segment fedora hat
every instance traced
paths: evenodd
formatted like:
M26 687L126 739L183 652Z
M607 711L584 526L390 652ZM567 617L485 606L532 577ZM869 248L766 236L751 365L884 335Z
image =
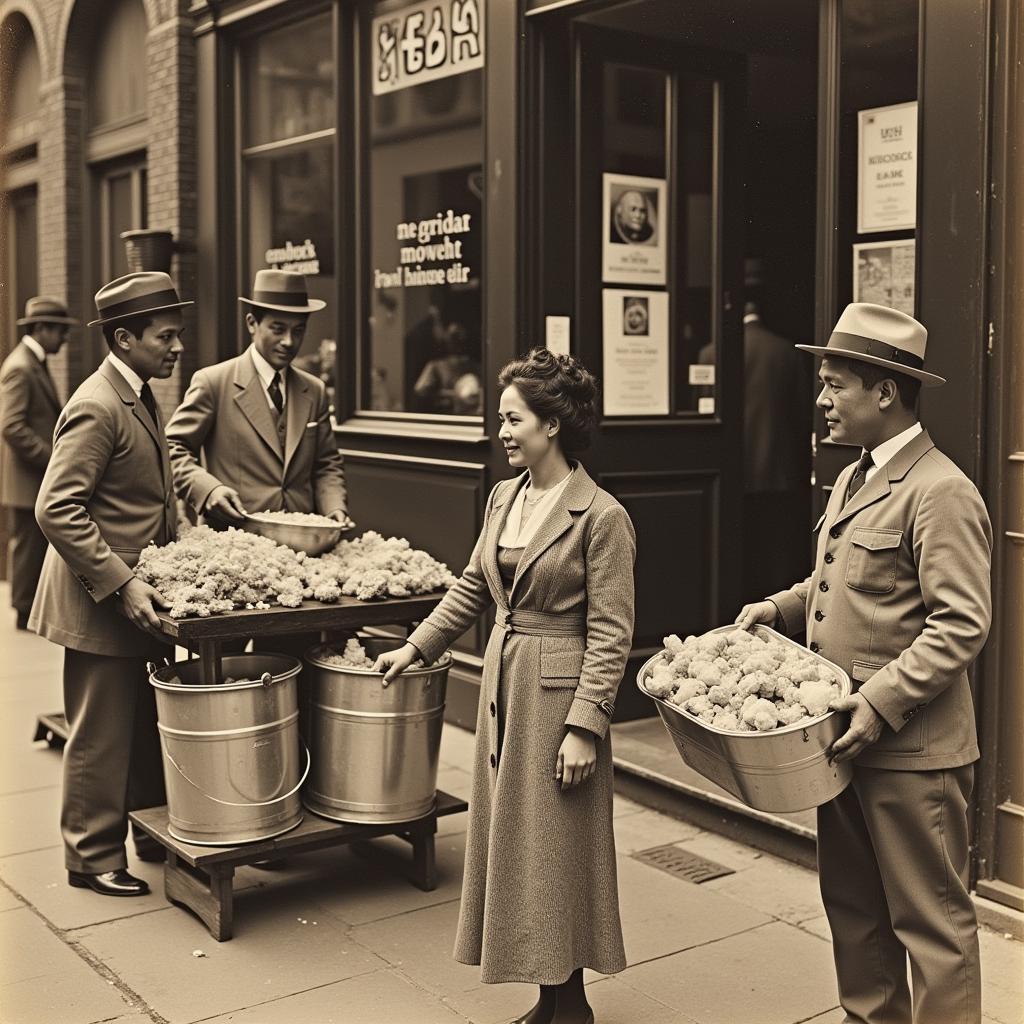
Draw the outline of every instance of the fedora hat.
M256 272L251 298L240 296L239 301L252 306L292 313L311 313L325 308L326 301L309 297L305 275L294 271L263 269Z
M130 274L116 279L100 288L94 298L99 317L87 325L91 327L130 317L193 305L192 301L181 301L170 275L163 272L150 271Z
M946 383L945 378L923 370L927 341L927 329L913 317L892 308L870 303L851 303L845 308L834 328L826 346L797 345L796 348L824 357L833 356L857 360L888 368L895 372L918 379L926 387L934 387Z
M24 326L36 323L51 323L78 326L80 321L68 316L67 309L64 303L58 299L48 296L36 296L26 300L25 315L16 322L18 326Z

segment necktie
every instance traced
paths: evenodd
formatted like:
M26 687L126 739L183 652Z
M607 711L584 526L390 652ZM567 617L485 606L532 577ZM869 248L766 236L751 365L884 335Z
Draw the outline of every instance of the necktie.
M847 496L847 502L852 499L866 482L866 475L869 468L873 466L873 460L871 454L865 451L858 463L848 487Z
M157 408L153 393L148 383L143 383L140 395L141 400L151 417L154 425L158 425Z
M268 393L279 416L283 412L284 402L283 396L280 385L280 373L275 371L271 382L268 387Z

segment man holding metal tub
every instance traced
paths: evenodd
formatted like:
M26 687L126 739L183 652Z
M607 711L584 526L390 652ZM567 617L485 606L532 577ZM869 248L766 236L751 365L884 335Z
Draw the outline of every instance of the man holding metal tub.
M982 649L990 626L991 525L982 499L972 482L936 448L915 412L920 386L941 386L945 379L924 370L927 331L911 316L874 304L854 303L843 312L826 346L796 346L821 356L819 408L823 409L832 441L861 447L861 458L841 472L820 523L815 570L807 580L764 601L745 606L736 621L743 627L762 622L791 635L806 629L809 647L848 671L855 691L835 707L850 714L850 728L832 746L834 761L853 760L853 782L842 794L818 809L818 857L821 892L832 933L840 999L849 1024L977 1024L981 1021L979 952L976 915L968 889L969 834L967 812L979 752L967 670Z
M64 648L64 705L70 731L64 752L61 824L69 884L108 896L131 897L148 894L148 884L128 873L125 846L129 811L164 803L164 785L154 697L145 664L171 649L160 644L156 608L167 606L159 592L132 574L141 550L150 543L166 544L175 538L176 510L162 419L147 381L170 377L182 349L182 303L167 273L136 273L114 280L95 293L99 317L88 326L101 326L111 352L74 393L58 419L51 458L34 508L39 525L50 544L28 626ZM162 847L138 832L134 843L140 860L162 860Z

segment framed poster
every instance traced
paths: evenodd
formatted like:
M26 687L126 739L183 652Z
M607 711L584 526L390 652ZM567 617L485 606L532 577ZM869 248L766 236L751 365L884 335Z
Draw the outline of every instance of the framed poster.
M858 205L857 230L859 234L886 231L915 230L916 223L918 105L916 101L889 106L862 110L858 114Z
M856 244L853 247L853 301L874 303L892 308L913 316L915 299L914 288L915 278L916 244L914 239Z
M605 173L603 177L602 281L643 285L666 283L666 240L668 220L666 179L651 178Z
M668 415L669 409L668 293L627 289L604 289L602 293L603 313L603 399L605 416L639 416Z

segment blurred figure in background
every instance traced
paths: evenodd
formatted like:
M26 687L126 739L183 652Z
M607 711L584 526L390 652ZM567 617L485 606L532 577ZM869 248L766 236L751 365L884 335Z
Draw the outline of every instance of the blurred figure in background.
M35 520L34 509L36 498L51 455L53 434L62 405L47 366L47 357L58 353L67 340L70 326L78 326L78 321L68 316L64 303L53 297L39 296L27 300L24 316L16 322L26 333L4 362L0 371L0 502L10 510L10 540L8 548L8 579L11 585L11 602L16 612L16 624L19 631L26 628L46 550L47 543Z

